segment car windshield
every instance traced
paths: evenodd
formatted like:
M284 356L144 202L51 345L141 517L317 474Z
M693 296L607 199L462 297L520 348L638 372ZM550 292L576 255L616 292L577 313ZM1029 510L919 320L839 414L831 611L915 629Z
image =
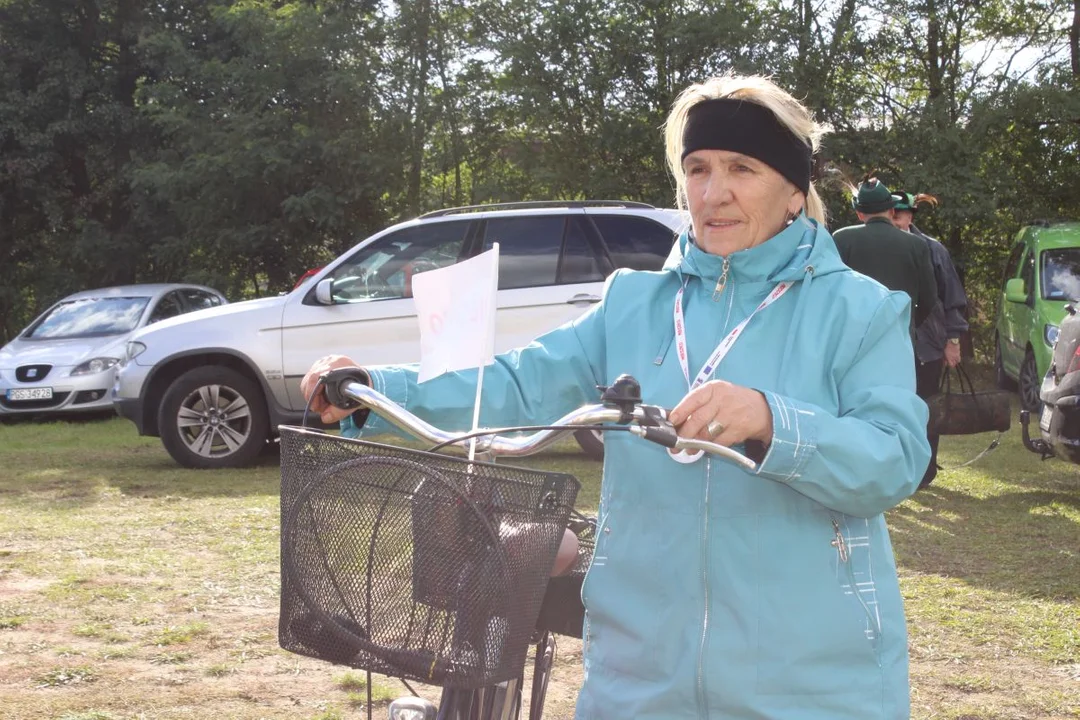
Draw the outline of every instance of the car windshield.
M53 308L23 336L29 339L49 339L72 338L113 335L126 333L135 329L143 312L149 301L150 297L107 297L78 299L62 302Z
M1057 300L1080 300L1080 248L1063 248L1042 252L1042 295L1044 299Z

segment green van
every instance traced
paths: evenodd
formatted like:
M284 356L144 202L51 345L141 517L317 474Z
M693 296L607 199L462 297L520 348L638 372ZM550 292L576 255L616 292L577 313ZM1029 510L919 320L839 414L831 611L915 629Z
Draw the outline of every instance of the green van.
M1040 384L1051 363L1053 346L1057 339L1059 327L1066 314L1065 303L1080 300L1080 222L1054 223L1040 222L1023 228L1018 234L1004 273L995 332L995 366L999 385L1006 388L1018 384L1022 408L1038 410Z

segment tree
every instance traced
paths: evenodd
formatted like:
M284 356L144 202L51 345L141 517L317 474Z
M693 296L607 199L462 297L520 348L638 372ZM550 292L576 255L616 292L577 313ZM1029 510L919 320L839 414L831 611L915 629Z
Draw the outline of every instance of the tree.
M44 306L71 290L132 281L138 276L142 261L140 242L130 223L129 158L150 140L135 109L134 92L140 69L134 46L146 16L137 0L58 0L49 3L15 0L0 7L0 54L4 70L0 75L0 154L0 275L6 279L0 291L1 334L6 340Z
M262 291L287 290L304 270L321 264L387 220L380 196L394 188L393 157L379 149L392 148L375 120L382 111L375 87L379 65L377 42L381 28L372 8L364 4L243 2L209 4L206 14L179 27L167 27L143 42L151 73L139 96L142 109L164 140L161 151L145 158L133 173L144 219L164 217L168 233L160 236L152 256L160 275L194 274L237 295L246 287Z

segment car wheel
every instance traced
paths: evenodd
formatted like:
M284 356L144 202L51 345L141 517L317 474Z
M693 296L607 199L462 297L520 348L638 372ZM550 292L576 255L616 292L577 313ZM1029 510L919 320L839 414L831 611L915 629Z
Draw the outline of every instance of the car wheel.
M163 444L173 459L184 467L207 469L246 466L252 464L266 444L269 426L265 401L258 385L234 370L224 367L207 366L193 369L177 378L166 391L159 412L158 425Z
M602 460L604 455L604 449L603 432L594 430L583 429L575 432L574 436L578 443L586 454L591 458L597 460Z
M1039 395L1041 382L1038 373L1035 358L1032 350L1028 348L1020 369L1018 385L1022 408L1031 411L1037 411L1040 407L1041 403Z
M996 384L999 389L1011 391L1017 390L1017 384L1006 372L1003 365L1000 336L995 333L995 347L994 364L996 379Z

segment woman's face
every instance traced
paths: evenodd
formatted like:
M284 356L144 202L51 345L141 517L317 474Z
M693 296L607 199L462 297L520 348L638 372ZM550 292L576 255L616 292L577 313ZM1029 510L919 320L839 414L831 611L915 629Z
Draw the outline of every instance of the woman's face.
M778 233L786 226L788 217L798 213L804 205L804 196L793 184L769 166L757 159L732 151L703 149L689 153L682 162L686 177L687 199L695 237L699 246L707 252L723 256L761 244Z
M913 218L913 212L906 210L896 210L894 213L893 222L896 227L906 232L910 232L910 228Z

